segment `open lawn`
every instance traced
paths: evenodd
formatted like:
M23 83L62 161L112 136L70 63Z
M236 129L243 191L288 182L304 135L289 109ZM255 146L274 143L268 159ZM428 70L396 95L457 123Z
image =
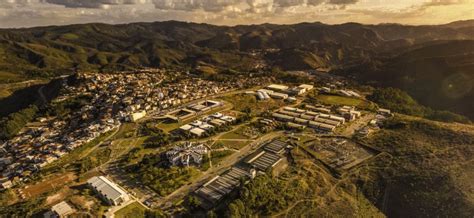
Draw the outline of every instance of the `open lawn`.
M362 109L373 109L374 105L370 102L362 99L346 97L342 96L332 95L318 95L314 97L320 102L324 104L333 105L340 105L355 106Z
M252 115L258 115L263 112L270 110L273 110L281 107L285 105L285 103L283 100L279 100L271 99L264 101L258 101L254 95L242 94L234 94L236 95L225 96L220 99L222 99L229 102L233 104L234 106L233 110L239 111L242 112L248 109L250 109Z
M221 150L219 151L211 151L211 159L212 165L215 167L217 165L224 159L228 156L234 153L234 151L228 150ZM200 168L200 169L205 171L210 168L209 160L208 156L204 156L202 163L203 163Z
M127 138L133 136L138 127L137 123L123 123L120 127L119 131L115 134L113 138L116 139Z
M144 217L145 215L146 208L141 205L140 203L136 202L134 202L119 210L114 214L116 218L127 218Z
M234 149L239 150L252 142L252 140L219 140L216 142L221 143L225 146L225 147Z
M239 140L248 139L248 137L244 135L240 134L239 134L238 130L234 130L236 131L229 132L221 136L219 139L228 140L235 139Z

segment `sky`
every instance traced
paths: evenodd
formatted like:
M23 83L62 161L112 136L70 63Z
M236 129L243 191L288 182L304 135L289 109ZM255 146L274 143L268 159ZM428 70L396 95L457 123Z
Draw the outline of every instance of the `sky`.
M12 28L98 22L115 24L120 23L143 22L174 20L221 25L255 24L268 23L287 24L303 22L321 22L331 24L354 22L370 24L387 23L395 23L419 25L424 24L443 24L458 20L474 19L474 0L0 0L0 28Z

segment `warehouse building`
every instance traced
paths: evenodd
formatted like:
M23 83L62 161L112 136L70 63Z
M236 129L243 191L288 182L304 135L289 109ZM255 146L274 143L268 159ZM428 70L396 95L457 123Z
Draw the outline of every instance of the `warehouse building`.
M285 149L288 145L286 142L279 140L273 140L264 146L264 150L277 154L281 154L284 153Z
M103 176L95 176L97 177L93 177L87 181L87 184L98 194L99 194L102 199L109 204L114 206L121 205L121 204L130 200L130 198L126 192L119 187L119 186L112 182L110 180Z
M287 122L286 125L290 128L296 129L299 130L304 130L306 127L306 125L303 125L291 122Z
M279 121L287 122L289 121L293 121L294 119L293 117L286 115L278 113L274 113L273 112L272 117Z
M276 91L281 91L283 92L289 89L289 87L284 85L274 84L270 84L272 85L267 86L267 90L268 89Z
M279 155L265 150L261 150L261 151L253 153L246 162L248 164L254 168L262 172L266 172L270 169L276 166L279 162L283 160L283 158Z
M68 216L74 213L75 211L71 206L64 201L61 202L51 207L51 210L45 213L44 216L46 218L63 218Z
M199 189L194 192L202 198L214 204L216 203L233 190L240 185L240 182L244 179L253 179L256 174L255 170L249 170L249 171L239 167L232 167L231 169L218 176L215 177L203 185Z

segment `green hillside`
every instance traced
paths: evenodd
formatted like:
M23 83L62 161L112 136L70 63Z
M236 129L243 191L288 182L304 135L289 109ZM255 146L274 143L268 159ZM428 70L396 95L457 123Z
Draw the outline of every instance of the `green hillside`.
M466 25L434 26L366 25L351 23L336 25L328 25L320 23L305 23L290 25L276 25L268 24L230 27L169 21L164 22L111 25L99 23L17 29L0 29L0 71L18 74L28 77L40 76L45 77L67 73L73 70L88 70L101 71L126 70L144 67L196 66L200 63L215 65L216 68L231 68L237 70L249 70L256 66L256 62L264 62L288 70L311 69L322 67L333 67L368 59L380 52L392 51L406 48L412 45L439 40L474 39L470 31L465 30ZM251 51L264 51L258 55L251 55ZM266 51L273 48L272 52Z
M474 213L474 195L472 183L474 174L472 166L474 137L472 126L458 125L443 125L421 120L414 120L408 117L395 119L388 123L386 128L367 140L366 143L387 153L387 155L378 158L361 169L358 178L354 180L363 191L366 197L376 204L378 208L390 217L468 217Z
M474 79L474 41L470 40L464 40L462 41L444 41L436 43L432 43L406 52L392 58L373 60L364 64L337 72L345 75L350 74L361 80L373 85L388 86L399 88L407 92L422 104L440 110L446 110L467 116L472 120L474 116Z

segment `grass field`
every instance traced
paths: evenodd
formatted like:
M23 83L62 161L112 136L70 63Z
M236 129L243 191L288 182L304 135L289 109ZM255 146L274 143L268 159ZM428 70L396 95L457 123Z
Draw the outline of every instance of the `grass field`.
M226 133L220 137L217 141L217 143L220 143L226 147L238 150L252 142L252 140L247 136L242 133L245 127L246 126L243 126L233 131Z
M224 150L222 151L212 151L211 154L211 161L213 166L215 166L219 164L224 158L234 153L234 151L228 150ZM205 171L205 170L209 169L210 165L209 164L209 160L207 156L206 155L203 159L203 163L200 168L200 169Z
M18 82L24 80L24 79L21 75L7 72L1 71L0 72L0 83L7 83Z
M248 108L250 108L252 115L259 115L259 114L268 110L271 110L279 108L285 105L285 102L281 100L270 99L265 101L257 101L256 97L252 95L244 94L237 94L233 95L222 97L222 99L229 102L233 104L234 106L233 110L239 111L241 112L247 109Z
M319 101L324 104L333 105L340 105L355 106L362 109L371 109L375 106L373 104L365 100L360 99L333 95L317 95L316 98Z
M116 218L127 218L144 217L145 215L146 208L137 202L134 202L119 210L114 214Z
M239 150L252 142L252 140L248 140L244 141L240 140L219 140L216 142L220 142L221 143L226 147L234 149Z
M236 131L229 132L221 136L219 139L229 140L232 139L242 140L243 139L247 139L249 138L241 134L239 134L238 130L234 130Z
M115 134L113 138L116 139L126 138L130 136L135 132L138 127L139 126L135 123L123 123L120 127L119 131Z

